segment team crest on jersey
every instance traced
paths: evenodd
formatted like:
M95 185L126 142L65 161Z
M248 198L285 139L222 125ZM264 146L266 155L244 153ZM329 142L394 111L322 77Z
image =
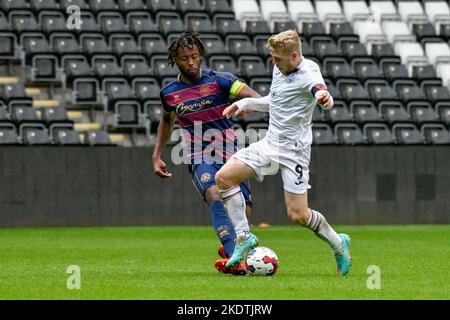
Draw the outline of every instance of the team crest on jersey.
M204 183L208 182L211 178L211 174L209 173L205 173L203 174L202 174L200 179L202 183Z

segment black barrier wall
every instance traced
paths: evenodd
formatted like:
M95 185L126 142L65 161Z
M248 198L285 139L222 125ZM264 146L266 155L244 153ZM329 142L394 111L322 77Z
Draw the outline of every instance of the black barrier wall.
M170 166L170 149L163 158L174 176L170 179L162 180L153 174L151 160L152 149L146 148L81 147L1 147L0 152L0 227L75 226L197 225L210 225L210 219L206 204L202 203L193 186L186 166ZM310 206L323 213L332 224L385 224L450 223L450 147L411 147L334 147L313 147L310 171ZM278 175L265 178L263 183L251 182L254 204L252 223L290 224L285 211L281 179Z

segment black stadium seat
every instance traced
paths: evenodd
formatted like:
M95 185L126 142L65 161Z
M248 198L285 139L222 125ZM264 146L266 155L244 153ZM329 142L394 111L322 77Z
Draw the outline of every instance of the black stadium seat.
M394 124L392 128L392 130L397 140L400 144L415 145L420 144L424 144L425 140L423 136L420 132L416 127L415 125L411 124Z
M380 145L391 144L395 144L396 142L395 138L392 134L387 125L383 123L366 123L363 128L364 136L366 136L369 144Z

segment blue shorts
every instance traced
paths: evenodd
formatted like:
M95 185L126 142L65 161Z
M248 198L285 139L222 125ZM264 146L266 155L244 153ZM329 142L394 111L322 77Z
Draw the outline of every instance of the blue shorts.
M192 175L192 180L195 187L205 201L205 194L206 190L215 184L215 174L219 171L223 164L196 164L192 165L189 165L189 171ZM252 207L251 195L249 187L248 181L240 183L240 187L246 202L246 205Z

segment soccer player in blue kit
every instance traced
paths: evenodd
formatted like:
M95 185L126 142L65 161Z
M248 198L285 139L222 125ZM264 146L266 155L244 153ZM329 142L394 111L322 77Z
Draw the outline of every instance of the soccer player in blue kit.
M167 171L167 166L161 159L161 154L171 134L175 119L184 131L184 143L190 146L190 162L188 166L194 186L209 206L213 226L222 244L219 249L219 253L223 259L216 261L216 268L221 272L237 275L246 275L245 265L241 263L229 268L217 265L221 261L230 257L234 250L236 235L215 182L215 174L232 155L236 150L236 141L232 121L223 115L223 111L231 104L229 99L230 95L241 98L252 97L261 97L258 93L240 81L232 73L201 69L202 58L206 58L206 50L197 33L184 33L171 44L168 50L168 60L170 65L177 65L180 72L177 78L162 88L160 95L163 113L158 130L155 148L152 156L154 173L162 178L171 178L173 174ZM246 204L247 216L251 213L251 196L247 182L242 182L241 187ZM214 135L214 150L211 151L211 140L207 138L205 133L212 130L219 134ZM219 142L221 148L216 148Z

